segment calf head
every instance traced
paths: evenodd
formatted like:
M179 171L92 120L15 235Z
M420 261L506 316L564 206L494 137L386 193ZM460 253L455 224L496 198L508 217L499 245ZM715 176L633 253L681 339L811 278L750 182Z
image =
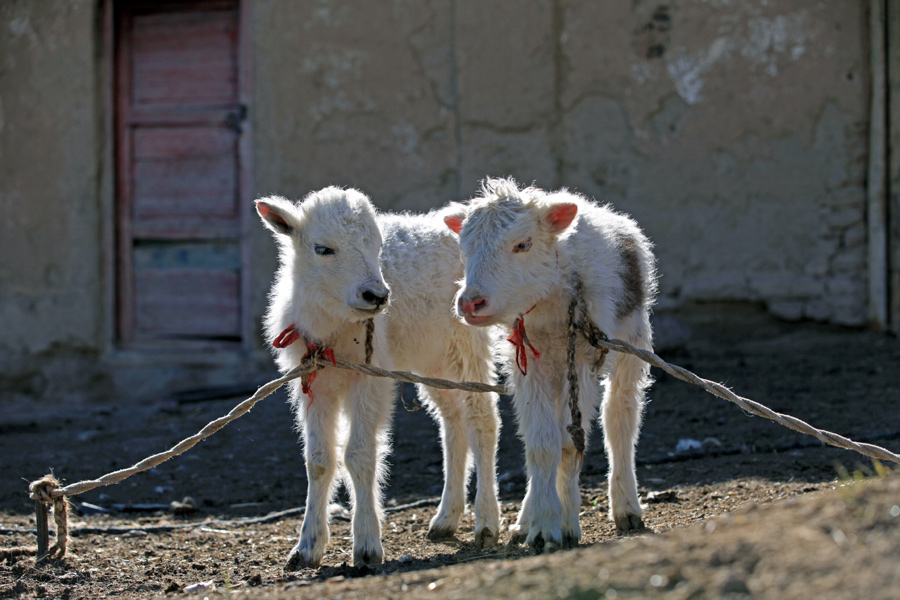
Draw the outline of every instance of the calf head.
M445 213L444 220L448 227L459 235L465 266L465 278L456 299L456 313L472 325L486 326L498 323L509 323L517 316L527 311L561 283L556 247L558 236L569 228L577 214L577 205L570 202L555 201L544 191L534 188L519 188L513 179L488 179L483 182L480 196L473 199L467 204L453 206Z
M278 278L290 280L289 293L298 308L314 306L341 320L354 321L369 318L383 311L388 302L389 290L383 278L379 264L382 242L373 207L366 196L357 190L329 187L310 194L297 204L283 198L269 197L257 200L256 209L263 222L275 235L281 246L281 270Z

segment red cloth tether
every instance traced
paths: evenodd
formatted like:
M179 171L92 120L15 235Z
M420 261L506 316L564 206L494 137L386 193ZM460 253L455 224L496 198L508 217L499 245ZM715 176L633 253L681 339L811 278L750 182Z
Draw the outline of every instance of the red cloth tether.
M291 324L276 337L271 344L276 348L281 349L291 345L301 336L295 324ZM333 349L327 346L321 347L311 342L307 342L307 353L303 356L301 360L305 360L318 353L326 359L331 361L334 366L336 366L336 360ZM307 411L312 404L314 399L311 389L311 386L317 375L317 371L313 371L301 379L301 386L302 392L308 396L310 400Z
M529 342L525 329L524 316L531 312L535 308L536 304L527 311L516 318L514 322L512 335L507 339L516 349L516 364L523 376L527 375L527 355L525 347L527 345L536 359L540 359L540 352Z
M292 324L284 330L273 340L272 344L274 348L282 349L290 345L299 338L299 332L295 324Z
M333 349L329 347L325 347L321 348L313 343L307 342L307 353L303 356L302 360L306 360L318 352L326 359L331 361L334 366L336 366L336 361ZM309 397L310 401L307 411L314 401L314 397L311 388L311 386L317 375L317 371L312 371L305 377L301 379L301 387L303 392Z

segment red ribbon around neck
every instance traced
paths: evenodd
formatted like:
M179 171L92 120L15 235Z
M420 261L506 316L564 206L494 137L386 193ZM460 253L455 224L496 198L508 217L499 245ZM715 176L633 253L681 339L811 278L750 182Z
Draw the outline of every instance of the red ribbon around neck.
M507 340L516 348L516 364L523 376L527 375L527 355L525 346L527 345L536 359L540 359L540 352L532 345L528 339L525 328L524 317L534 309L534 305L533 307L515 319L512 334Z
M307 352L301 360L305 360L318 353L326 359L331 361L334 366L336 366L336 361L333 349L329 347L325 347L321 348L315 344L307 342ZM317 375L317 371L311 371L306 377L301 379L301 387L303 392L309 397L310 401L307 411L314 401L313 392L312 394L311 386Z
M272 343L273 347L280 349L287 347L296 341L299 337L299 332L295 324L292 324L279 334Z
M279 334L272 343L273 347L281 349L291 345L301 336L295 324L292 324ZM321 347L311 342L307 342L307 351L301 360L305 360L313 356L317 353L326 359L331 361L334 366L336 366L336 360L333 349L327 346ZM311 389L311 386L317 375L317 371L313 371L301 379L301 386L302 392L308 396L310 400L307 411L312 404L314 399Z

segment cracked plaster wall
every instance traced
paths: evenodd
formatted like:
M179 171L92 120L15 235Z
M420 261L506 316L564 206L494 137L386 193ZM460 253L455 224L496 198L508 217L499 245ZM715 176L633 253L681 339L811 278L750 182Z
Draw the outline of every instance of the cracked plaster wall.
M509 174L544 187L568 186L634 215L654 240L660 260L662 308L695 301L738 300L762 301L777 315L863 325L866 313L865 167L867 135L867 61L865 17L863 2L712 0L619 3L578 0L437 0L347 4L323 0L301 3L271 0L257 3L255 76L256 186L260 193L278 192L295 198L329 182L356 186L368 192L382 209L424 209L473 194L483 176Z
M86 0L40 4L18 0L0 3L0 216L0 253L0 323L4 323L0 343L0 353L6 357L43 352L54 345L97 349L102 317L100 248L101 224L98 183L100 137L96 91L97 57L95 44L94 1Z
M867 138L867 91L865 17L862 3L809 1L749 2L672 2L664 12L654 3L635 3L634 8L612 11L598 3L566 2L564 55L566 60L562 105L566 141L562 181L634 214L655 241L660 258L662 306L676 306L686 301L731 299L764 301L772 312L785 318L810 318L848 324L864 324L866 315L865 165ZM598 63L597 56L616 56L617 60ZM602 22L604 35L593 35Z
M656 244L661 274L660 307L672 309L694 301L747 300L764 302L775 315L857 325L866 322L865 180L868 88L865 3L816 0L703 0L607 2L584 0L394 0L380 3L328 0L255 0L252 4L252 96L250 104L254 193L299 197L328 183L360 187L383 209L423 210L472 195L483 175L508 175L546 187L568 186L635 216ZM104 202L111 165L105 165L105 77L102 66L101 3L94 0L40 2L0 1L0 234L4 250L0 263L0 354L7 360L68 348L97 357L108 347L108 282L103 281ZM250 318L260 320L275 264L275 247L262 227L251 228L254 263Z

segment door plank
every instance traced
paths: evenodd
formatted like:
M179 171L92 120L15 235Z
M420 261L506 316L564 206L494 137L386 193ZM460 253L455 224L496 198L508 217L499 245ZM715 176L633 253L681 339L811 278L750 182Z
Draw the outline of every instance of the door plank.
M136 161L134 165L134 217L136 221L158 217L228 217L237 218L237 194L236 159L232 156L190 158L175 160Z
M241 120L246 111L240 101L238 39L241 22L237 0L197 0L193 2L120 0L117 4L119 18L117 48L117 137L120 270L119 274L120 338L131 346L146 348L154 340L176 340L186 348L240 342L245 328L242 319L245 278L243 272L245 249L240 245L243 222L239 201L244 185L240 160Z
M236 37L237 21L235 12L216 11L191 13L179 12L135 16L132 59L133 79L133 102L137 105L168 104L204 104L237 101Z
M240 334L240 309L239 304L240 278L237 270L167 269L137 269L135 273L136 307L136 334L142 337L164 337L168 336L238 338Z
M202 127L166 127L138 127L134 129L134 156L136 160L153 159L169 159L195 157L234 156L237 142L235 132L224 128Z

